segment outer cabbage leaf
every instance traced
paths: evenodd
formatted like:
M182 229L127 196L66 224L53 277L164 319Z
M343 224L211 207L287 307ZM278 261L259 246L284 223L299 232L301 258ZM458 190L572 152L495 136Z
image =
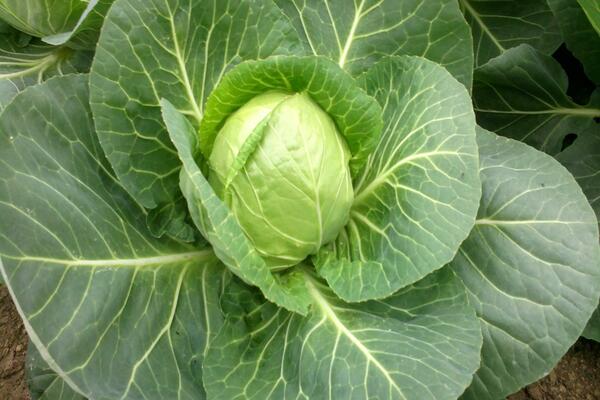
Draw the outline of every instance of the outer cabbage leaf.
M171 103L163 99L162 104L163 118L183 164L180 175L181 179L181 189L186 199L195 224L212 246L216 254L232 271L246 282L259 287L267 298L285 309L303 314L307 313L309 301L303 281L295 271L284 275L274 275L244 233L233 215L226 206L217 196L197 165L194 155L197 151L196 131L186 117L177 111Z
M4 20L19 30L36 37L43 37L68 31L73 29L76 25L80 17L86 9L89 1L83 0L0 0L0 18Z
M87 72L92 60L92 53L77 51L64 47L55 47L42 43L37 39L32 39L22 35L9 28L5 33L0 33L0 114L13 97L28 86L39 83L50 77L76 72Z
M456 0L440 0L436 1L406 0L400 2L393 0L274 0L284 12L288 15L314 55L323 55L333 60L353 75L357 75L367 70L383 57L398 55L409 55L422 56L444 66L462 83L471 88L473 62L472 37L469 28L462 15Z
M580 186L587 197L596 214L597 218L600 219L600 128L596 127L596 131L578 138L575 143L559 154L557 158L574 176ZM600 342L600 308L598 308L590 320L586 329L583 334L586 337Z
M591 24L577 0L548 0L548 4L554 13L563 35L568 48L583 64L586 73L589 78L600 86L600 53L600 36Z
M594 117L600 117L600 96L593 96L591 102L586 106L577 105L566 94L568 83L567 76L558 62L551 57L540 53L527 45L521 45L508 51L475 70L473 94L475 108L478 123L483 127L502 135L523 141L544 152L555 155L561 151L564 138L569 133L580 134L595 126Z
M69 387L67 383L55 372L50 368L34 345L30 341L28 345L26 367L26 371L28 386L32 400L87 400L86 398Z
M220 333L210 344L204 366L205 384L209 397L233 399L382 399L444 400L457 398L469 383L479 363L481 335L477 321L471 308L467 303L464 288L451 271L444 269L384 300L349 305L337 298L325 284L317 279L307 269L303 273L313 305L308 317L301 317L264 302L260 295L240 285L227 290L223 306L229 317Z
M103 27L92 69L91 84L91 101L100 142L119 179L136 200L146 208L160 208L170 204L177 205L174 213L181 221L187 212L179 190L179 172L181 164L162 121L159 101L163 97L174 104L178 110L191 117L197 129L204 112L204 102L226 70L244 60L259 59L275 54L296 53L300 45L297 35L288 20L270 0L197 1L183 2L176 0L117 0L111 8ZM160 226L153 226L153 231L160 231Z
M474 39L475 66L479 67L491 59L502 54L508 49L524 43L530 45L544 53L550 54L556 50L562 41L561 34L546 0L506 0L502 1L494 0L458 0L467 21L471 27Z
M384 130L377 147L354 182L355 198L348 225L331 247L323 250L316 259L318 273L326 279L334 291L346 301L359 301L388 296L399 289L415 282L452 260L460 244L467 236L473 226L481 192L478 171L478 155L475 134L475 121L470 98L465 88L440 66L419 57L402 56L385 59L371 68L361 79L363 86L383 107Z
M16 97L0 118L0 270L32 341L49 367L77 393L93 399L145 398L204 399L200 368L208 337L220 328L221 321L217 300L221 290L221 280L229 274L209 249L199 249L166 239L157 240L147 232L144 210L132 200L113 174L95 135L89 105L87 75L72 75L51 80L27 89Z
M553 158L522 143L480 130L478 136L483 194L475 228L461 247L451 267L462 279L469 294L470 302L477 310L483 333L482 363L472 385L463 396L467 399L502 398L547 374L577 339L598 303L600 292L600 245L598 241L598 226L593 210L571 174Z

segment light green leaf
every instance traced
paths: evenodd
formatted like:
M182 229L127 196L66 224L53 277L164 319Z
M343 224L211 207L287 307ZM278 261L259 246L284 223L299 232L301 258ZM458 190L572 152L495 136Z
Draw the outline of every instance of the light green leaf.
M30 395L32 400L87 400L86 398L70 388L64 380L55 372L50 368L34 345L30 341L28 347L26 365L26 374Z
M4 20L16 28L21 31L40 38L72 30L85 10L88 4L87 0L0 0L0 18Z
M284 54L297 51L300 45L297 35L285 17L273 3L267 0L195 1L183 2L176 0L116 0L106 18L92 69L91 84L91 102L100 141L119 179L138 202L147 208L163 207L179 196L179 172L181 164L162 121L159 101L162 97L174 104L178 110L191 117L197 129L204 112L204 102L226 70L244 60L264 58L274 54Z
M473 96L478 123L483 127L502 135L523 141L544 152L555 155L561 151L564 138L569 133L580 134L594 126L594 117L600 117L600 97L584 107L575 103L566 95L568 83L567 76L558 62L551 57L540 53L525 44L508 51L475 70L474 79Z
M313 304L310 316L302 317L285 311L261 300L260 296L239 285L227 291L224 307L230 317L217 337L210 344L204 366L205 385L209 397L233 399L315 399L391 399L440 400L457 398L469 383L479 364L481 333L473 311L467 304L464 288L451 271L445 269L383 301L349 304L339 300L324 283L318 280L306 269L303 273Z
M177 111L171 103L161 99L163 118L183 165L181 172L181 189L187 201L193 219L197 227L212 246L216 254L232 271L246 282L259 287L267 299L288 310L302 314L307 314L309 300L304 283L295 271L282 275L274 275L244 233L233 215L222 201L217 196L197 165L194 155L198 152L196 132L186 117Z
M595 0L577 0L579 4L584 11L587 17L594 28L600 36L600 4Z
M397 55L411 55L422 56L447 68L458 80L469 88L471 87L473 62L472 39L469 28L462 15L456 0L440 0L436 1L406 0L399 2L394 0L274 0L291 19L299 33L304 39L313 54L327 56L353 75L357 75L367 70L383 57Z
M481 66L491 59L502 54L508 49L525 43L530 45L544 53L549 54L553 53L561 43L562 39L558 26L555 22L553 14L548 5L546 0L506 0L502 1L492 0L458 0L467 21L471 27L474 39L475 67Z
M1 272L31 339L50 368L76 392L90 398L115 399L135 398L204 399L200 368L208 337L219 329L221 322L217 299L221 292L221 281L227 273L210 249L199 249L166 239L155 240L146 229L146 214L130 197L113 175L96 138L88 102L88 77L82 74L53 79L28 89L17 96L0 117L0 242Z
M595 132L583 136L577 139L575 143L559 154L557 158L574 176L590 203L595 212L598 219L600 219L600 128L596 127ZM600 342L600 307L591 318L587 327L583 334L586 337Z
M206 104L206 112L200 128L200 149L208 159L214 140L229 115L258 95L265 92L278 89L294 92L305 92L332 118L340 132L345 138L353 157L350 163L353 171L357 171L377 144L382 127L381 108L375 100L356 85L356 81L339 68L336 63L326 58L313 56L303 57L279 56L260 61L249 61L241 64L228 73L211 94Z
M19 33L12 30L6 33L0 33L0 114L17 93L27 87L41 82L50 77L75 72L86 72L91 64L92 54L87 52L77 51L64 47L55 47L44 44L36 39L28 39L26 44L21 43Z
M480 185L478 171L478 155L475 134L475 121L470 98L465 88L440 66L419 57L404 56L385 59L373 67L360 79L368 93L375 97L383 107L384 129L378 146L368 159L366 166L354 182L355 198L348 225L331 248L321 253L317 259L318 270L338 295L349 302L386 297L401 288L417 281L452 260L460 244L467 236L473 225L480 198Z
M478 136L483 194L475 228L464 243L450 266L463 280L481 322L483 336L482 363L472 385L463 396L467 399L502 398L547 374L580 335L597 304L600 293L600 248L596 218L580 188L567 170L551 157L535 150L524 144L480 130Z
M600 86L600 53L600 36L591 24L586 15L576 0L548 0L548 4L554 13L568 48L583 64L586 73L589 78Z

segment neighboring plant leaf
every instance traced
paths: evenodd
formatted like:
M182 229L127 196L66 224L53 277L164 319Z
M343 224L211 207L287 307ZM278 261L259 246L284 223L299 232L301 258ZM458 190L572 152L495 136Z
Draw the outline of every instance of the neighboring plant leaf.
M572 173L590 202L595 212L598 219L600 219L600 127L596 126L595 131L588 134L577 139L574 144L569 147L558 155L557 159ZM586 337L600 342L600 307L591 318L587 327L583 334Z
M576 0L548 0L548 4L554 13L568 48L583 64L586 74L591 80L600 86L600 43L600 36L593 27L582 9Z
M68 31L49 36L43 38L44 42L54 45L59 45L66 44L70 47L81 49L94 49L96 45L104 19L108 11L114 0L89 0L85 9L73 30Z
M385 297L401 288L415 282L451 261L459 246L473 227L481 192L478 171L478 156L475 133L475 120L468 91L440 66L419 57L403 56L385 59L371 68L360 80L367 92L375 97L383 107L384 129L379 143L354 183L355 199L348 224L331 249L321 252L316 261L319 274L325 278L336 293L348 302Z
M28 86L39 83L50 77L75 72L87 72L92 60L92 53L76 51L63 47L55 47L44 44L35 38L24 45L19 42L19 34L12 30L8 33L0 34L0 113L8 105L15 95Z
M367 70L382 57L397 55L411 55L422 56L444 66L462 83L471 88L473 62L472 39L470 31L455 0L424 1L420 0L353 0L274 0L291 19L313 54L327 56L355 76Z
M290 23L274 4L267 0L234 0L225 2L204 0L181 2L177 0L117 0L111 8L103 27L92 69L91 84L91 102L99 137L106 154L121 181L138 202L147 208L163 207L179 197L179 172L181 164L162 121L159 100L166 98L185 114L191 116L197 128L202 117L205 100L228 68L244 60L264 58L274 54L285 54L296 51L301 45Z
M0 258L0 269L30 338L52 370L76 392L90 398L135 398L204 399L200 368L208 338L220 328L221 320L218 304L222 279L229 274L210 249L199 249L166 239L157 240L147 232L144 211L131 198L112 174L95 135L88 103L88 75L72 75L51 80L29 88L17 96L0 117Z
M547 0L506 0L502 1L492 0L458 0L467 21L471 27L474 39L475 67L479 67L491 59L502 54L508 49L525 43L530 45L544 53L551 54L557 49L562 42L562 38L558 26L555 22L553 13L548 6Z
M399 399L440 400L457 398L471 381L473 372L478 368L481 336L477 320L466 300L464 288L451 271L445 269L383 301L349 304L340 301L327 286L307 270L303 272L313 305L309 316L303 317L285 311L261 300L259 296L241 285L228 290L225 299L229 317L219 335L211 342L203 369L208 398L273 400L286 399Z
M4 20L17 29L33 36L39 37L43 37L68 31L73 29L88 5L88 0L2 0L0 3L0 18Z
M600 3L596 0L577 0L579 4L584 11L587 17L594 28L600 36Z
M192 217L198 228L212 246L217 256L237 275L248 283L259 287L267 299L288 310L306 315L310 302L303 280L293 271L284 275L274 275L244 233L233 215L226 206L216 195L197 164L194 155L197 151L197 133L189 121L167 100L161 100L163 118L183 165L181 172L181 189L187 201Z
M306 57L280 56L261 61L249 61L241 64L228 73L211 94L206 104L206 112L200 128L200 148L206 158L210 155L214 140L228 116L249 101L255 96L270 90L280 89L292 92L306 92L333 120L346 141L353 156L350 164L353 171L357 172L377 144L382 129L381 108L377 102L356 85L356 81L339 68L334 62L326 58L310 56Z
M547 374L577 339L598 303L600 292L600 248L597 222L593 211L578 185L565 168L552 158L522 143L495 135L481 129L478 133L483 194L476 224L468 239L462 245L451 267L463 280L481 322L483 334L482 364L471 386L464 395L465 399L502 398Z
M30 396L32 400L87 400L86 398L69 387L67 383L55 372L50 368L32 342L30 340L28 347L26 365L26 373Z
M560 65L553 57L542 54L527 45L522 45L508 50L502 55L475 70L474 79L473 96L478 123L483 127L502 135L523 141L551 155L555 155L561 151L564 138L569 133L581 134L595 125L593 117L600 117L600 105L598 97L586 106L577 105L567 95L568 78Z

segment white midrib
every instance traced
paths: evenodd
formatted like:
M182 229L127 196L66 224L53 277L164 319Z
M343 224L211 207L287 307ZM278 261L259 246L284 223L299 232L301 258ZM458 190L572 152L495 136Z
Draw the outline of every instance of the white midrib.
M528 111L516 110L495 110L475 108L475 111L496 114L508 114L531 115L543 115L547 114L570 115L588 117L592 118L596 117L600 117L600 109L586 108L551 108L547 110Z
M359 5L356 11L352 25L347 39L341 54L340 56L339 65L342 69L344 67L346 60L354 38L357 27L361 17L363 6L364 8L364 0L362 0Z
M176 56L178 64L184 83L185 90L190 103L193 108L194 116L199 123L202 119L202 113L196 101L192 86L188 76L187 69L179 44L175 26L174 21L174 16L170 14L169 19L171 29L171 33L175 49Z
M495 37L481 18L480 14L470 5L468 0L461 0L461 2L465 8L470 13L480 26L483 31L488 35L490 39L494 44L502 53L506 50Z
M367 360L378 368L389 382L392 387L404 398L403 392L390 375L386 368L372 355L370 350L340 321L335 312L327 301L316 287L311 278L306 275L306 285L311 296L314 300L325 316L336 328L340 332L350 340L364 355Z
M165 255L148 257L144 257L128 259L82 259L78 260L60 259L40 257L15 257L3 255L3 258L21 261L32 261L41 262L71 266L109 267L120 266L137 266L161 264L170 264L204 258L212 257L213 253L211 250L198 251Z

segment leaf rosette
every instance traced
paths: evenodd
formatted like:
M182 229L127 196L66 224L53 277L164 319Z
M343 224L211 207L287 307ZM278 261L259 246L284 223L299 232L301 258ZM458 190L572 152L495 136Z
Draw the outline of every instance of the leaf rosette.
M415 399L500 398L546 373L583 330L597 304L600 291L598 225L592 209L573 177L551 157L524 145L477 128L470 94L473 69L473 40L458 1L358 1L234 0L228 1L116 0L105 18L90 74L59 76L32 86L23 82L2 104L0 119L0 270L35 346L30 353L33 392L70 398L145 399ZM494 19L477 18L487 2L460 1L471 22L503 47L494 48L481 36L477 85L481 85L483 73L525 48L509 35L496 38ZM74 48L98 34L96 23L112 2L100 0L86 17L52 39ZM530 8L521 8L524 41L546 52L555 47L556 29L529 29ZM547 8L540 19L554 21Z

